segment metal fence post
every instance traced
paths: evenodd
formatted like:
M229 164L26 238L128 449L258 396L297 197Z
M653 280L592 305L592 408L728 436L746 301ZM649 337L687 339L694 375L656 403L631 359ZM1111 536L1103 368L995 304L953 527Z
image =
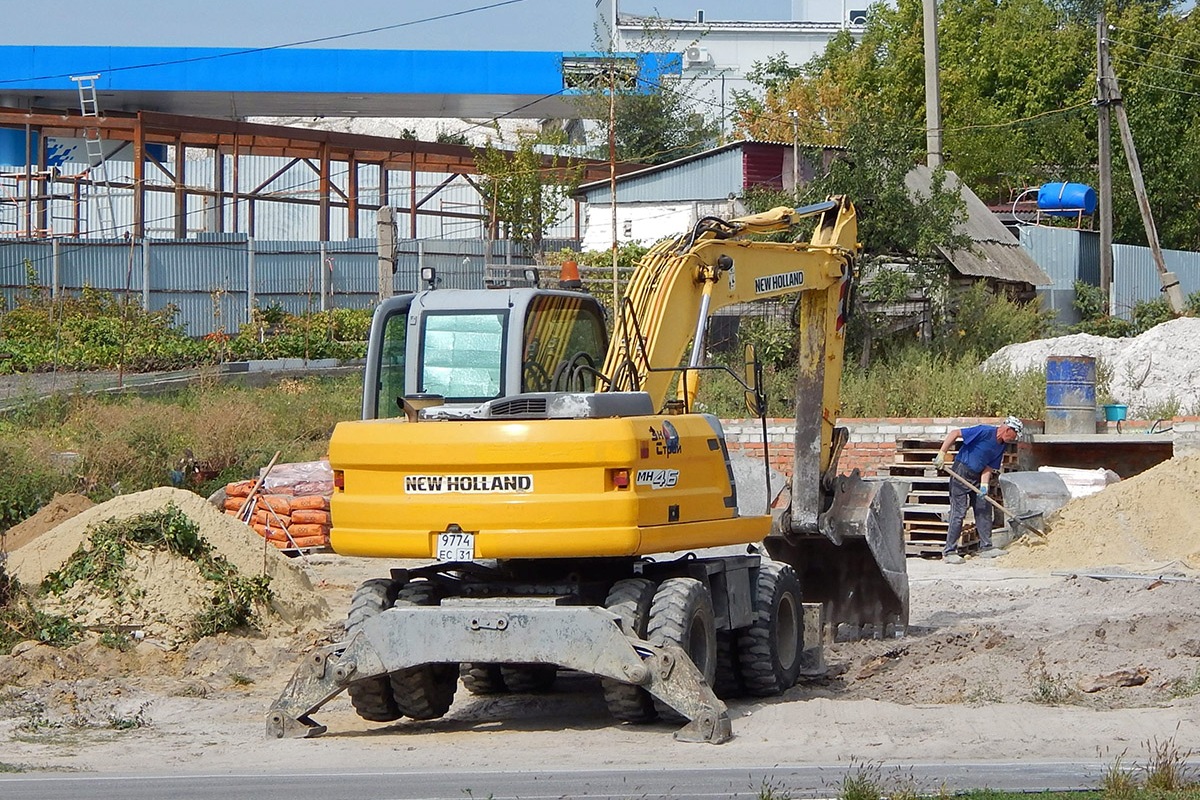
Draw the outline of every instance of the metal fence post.
M246 308L246 320L248 323L253 321L253 314L255 306L256 277L255 266L255 241L253 237L247 237L247 243Z
M143 309L148 313L151 309L150 279L151 273L151 263L150 244L148 239L142 238L139 243L141 248L142 260L142 299Z

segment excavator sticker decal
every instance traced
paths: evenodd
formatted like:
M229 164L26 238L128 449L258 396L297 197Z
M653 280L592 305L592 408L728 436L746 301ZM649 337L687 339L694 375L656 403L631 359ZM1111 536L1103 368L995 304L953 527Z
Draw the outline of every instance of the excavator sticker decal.
M673 425L668 421L664 420L660 430L650 426L649 430L651 438L654 443L656 455L665 456L681 453L682 449L679 434Z
M676 487L680 470L670 469L643 469L636 472L636 484L649 486L655 490Z
M482 493L528 493L533 491L533 476L528 474L510 474L506 475L405 475L405 494Z
M792 271L756 278L754 282L756 294L763 294L801 286L804 284L804 271Z

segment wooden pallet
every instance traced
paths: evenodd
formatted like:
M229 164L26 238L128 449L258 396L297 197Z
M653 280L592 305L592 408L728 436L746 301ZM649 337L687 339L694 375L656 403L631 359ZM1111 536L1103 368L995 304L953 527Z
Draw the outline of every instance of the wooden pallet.
M894 461L889 467L889 475L909 481L910 489L902 509L906 556L928 557L940 555L945 542L948 526L950 477L944 473L932 474L934 468L933 461L940 449L942 440L897 439ZM961 533L959 546L968 548L977 545L978 537L973 520L973 512L969 510ZM1009 469L1015 461L1015 452L1005 454L1004 466ZM957 450L957 443L948 452L947 463L952 462Z

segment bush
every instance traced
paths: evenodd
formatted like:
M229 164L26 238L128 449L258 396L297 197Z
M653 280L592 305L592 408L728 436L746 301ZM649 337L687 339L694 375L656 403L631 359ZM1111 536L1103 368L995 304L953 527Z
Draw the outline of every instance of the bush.
M4 531L33 514L58 491L67 489L66 481L45 456L41 456L27 446L20 437L0 439L0 462L3 466L4 477L0 482L0 532Z
M1007 345L1035 340L1044 337L1050 329L1053 312L1042 311L1037 300L1026 303L1014 302L1003 296L991 293L984 283L976 283L961 298L952 324L934 343L936 350L949 359L972 357L982 360Z

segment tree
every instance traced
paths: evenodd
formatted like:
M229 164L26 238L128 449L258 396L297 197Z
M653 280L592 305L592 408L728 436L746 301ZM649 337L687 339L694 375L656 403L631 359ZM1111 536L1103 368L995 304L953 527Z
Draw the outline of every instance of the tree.
M520 132L513 150L500 149L490 141L481 149L476 149L476 164L483 178L480 189L488 208L490 229L498 231L511 240L528 246L540 257L544 232L566 216L569 206L567 201L578 186L583 174L582 166L568 156L560 155L565 139L560 132Z

